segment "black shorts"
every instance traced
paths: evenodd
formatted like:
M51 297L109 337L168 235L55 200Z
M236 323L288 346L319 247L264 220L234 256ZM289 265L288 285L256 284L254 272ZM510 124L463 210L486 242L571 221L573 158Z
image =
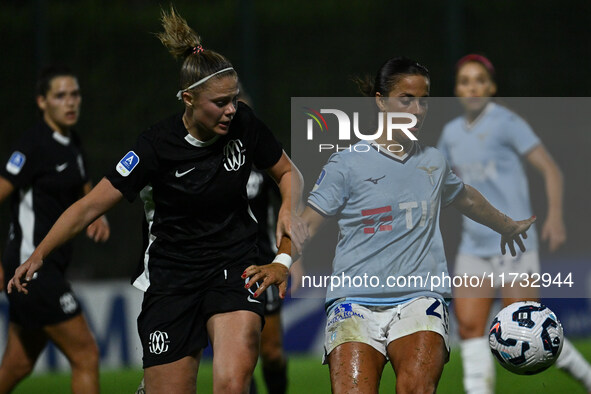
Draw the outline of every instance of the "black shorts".
M138 318L138 330L143 350L143 368L170 363L190 355L194 355L208 345L208 336L206 326L208 319L216 314L240 310L247 310L258 314L264 322L265 293L254 299L254 290L244 288L246 281L240 277L249 263L232 267L215 274L207 283L203 283L203 287L191 293L173 294L157 294L145 293L141 312Z
M275 314L280 313L281 308L282 304L282 300L279 296L279 290L277 286L271 284L266 290L266 295L265 310L264 312L266 316Z
M36 278L31 281L27 286L28 294L21 293L14 291L7 295L9 303L10 321L23 327L30 329L38 329L48 325L57 324L70 319L80 314L81 312L80 304L73 292L70 285L65 279L62 272L51 264L47 263L38 271Z

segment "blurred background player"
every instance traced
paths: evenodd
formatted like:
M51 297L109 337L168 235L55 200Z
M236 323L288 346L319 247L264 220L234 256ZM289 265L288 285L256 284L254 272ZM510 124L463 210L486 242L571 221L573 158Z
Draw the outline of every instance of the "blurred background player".
M267 390L271 394L281 394L287 391L287 361L282 344L281 308L283 300L279 296L278 286L269 286L266 291L265 310L265 323L261 336L260 356L262 363L263 376ZM249 200L249 205L257 221L257 244L259 252L259 265L265 265L274 260L277 251L275 235L275 227L277 215L277 209L281 196L275 182L265 173L253 167L247 185L247 196ZM243 84L239 84L240 93L237 99L252 107L252 100L245 90ZM255 394L257 390L254 378L251 387L251 394ZM291 269L293 271L298 265L293 265Z
M464 184L451 170L442 154L437 149L422 146L400 130L394 130L390 140L385 132L374 141L361 140L352 151L345 150L331 155L309 197L302 219L308 226L309 235L313 236L326 217L338 217L339 239L333 262L333 276L389 278L392 274L398 277L440 275L447 274L447 266L439 224L439 209L449 205L503 234L501 244L504 253L506 242L514 255L514 241L522 247L520 238L535 219L515 222L489 204L476 189ZM377 393L384 367L389 360L396 373L396 393L435 392L445 364L449 358L447 298L451 295L451 287L446 285L433 288L420 280L413 285L403 287L387 286L345 286L328 289L326 299L327 321L324 346L334 393ZM394 112L410 113L416 117L416 126L408 130L417 136L427 113L426 99L430 91L429 71L422 65L408 58L396 57L388 60L380 67L374 79L362 81L361 90L367 96L375 100L376 109L383 113ZM294 225L293 239L296 246L308 237L299 233L300 227Z
M267 389L270 394L281 394L286 392L287 386L287 363L282 344L281 308L282 303L277 286L269 286L266 291L265 312L265 323L261 336L261 344L260 353L263 375ZM280 197L277 186L269 176L256 169L252 169L247 186L247 193L249 200L249 205L258 222L258 235L259 265L269 264L276 257L276 249L274 239L275 218L277 217L273 202L279 201Z
M15 145L9 158L0 169L0 202L11 196L10 214L11 218L10 231L0 270L0 277L4 268L4 277L0 282L2 288L18 266L26 260L57 219L67 207L91 190L83 153L78 135L72 128L76 125L80 113L81 93L77 78L68 68L61 66L51 66L42 70L38 79L36 101L43 117L35 127L23 134ZM98 369L99 363L99 352L77 300L65 278L65 271L71 262L72 246L68 242L45 259L45 264L29 287L29 296L18 293L8 294L10 309L7 344L0 367L0 393L10 392L17 384L32 371L37 359L49 340L55 343L68 359L72 369L71 388L74 393L99 393ZM107 241L110 227L102 216L87 227L87 236L97 242Z
M496 93L495 70L489 59L481 55L471 54L459 59L456 68L455 94L459 99L466 113L446 124L437 145L461 179L478 189L492 204L512 217L527 217L532 215L524 161L533 166L544 177L548 209L541 236L542 240L547 242L550 253L555 251L567 240L563 217L563 179L560 169L531 128L524 120L506 108L490 100ZM469 288L456 288L454 309L458 320L464 375L464 387L467 393L494 393L495 366L485 331L488 327L488 319L494 300L495 288L489 285L479 289ZM464 216L462 238L455 264L455 275L480 275L493 272L497 280L500 273L527 273L540 272L537 234L534 226L528 233L528 238L524 241L527 251L514 256L498 254L498 238L492 230ZM591 393L591 367L566 338L556 365L581 382ZM503 306L522 300L536 300L540 297L537 288L516 286L512 287L503 286L501 290ZM499 287L500 283L495 281L494 286Z

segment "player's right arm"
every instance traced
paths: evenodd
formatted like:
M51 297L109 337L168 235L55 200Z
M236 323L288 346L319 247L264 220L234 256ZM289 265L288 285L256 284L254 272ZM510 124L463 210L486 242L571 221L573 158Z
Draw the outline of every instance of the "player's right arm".
M72 238L87 227L90 223L110 209L113 206L123 197L120 191L114 187L108 179L103 178L86 196L79 200L67 209L58 219L46 236L37 247L31 256L21 265L16 269L14 277L8 282L8 292L10 293L14 287L20 292L27 293L26 285L31 279L36 271L40 269L43 264L43 259L47 256L56 248L60 246ZM23 276L25 281L21 282Z
M2 176L0 176L0 204L13 192L14 188L13 184ZM0 260L0 291L2 291L4 287L4 273L2 265Z

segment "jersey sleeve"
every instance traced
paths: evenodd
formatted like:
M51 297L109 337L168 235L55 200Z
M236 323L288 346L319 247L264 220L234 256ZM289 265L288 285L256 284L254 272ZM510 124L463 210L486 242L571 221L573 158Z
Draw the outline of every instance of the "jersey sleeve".
M443 207L447 206L452 203L459 194L464 188L464 184L462 180L452 171L449 164L446 159L445 173L443 181L443 185L441 203Z
M307 204L323 216L333 216L338 212L346 202L348 194L347 171L346 167L341 158L338 154L333 154L322 170L310 193Z
M158 160L154 146L146 134L141 134L131 151L125 154L106 177L123 195L128 201L133 202L139 193L150 181L158 166Z
M16 188L22 188L31 184L40 166L39 159L40 156L35 147L35 143L36 139L26 134L14 145L8 158L5 160L3 165L0 169L0 175L9 181Z
M520 155L524 155L540 143L540 140L527 122L515 114L511 114L508 119L506 126L503 128L506 138L509 143Z

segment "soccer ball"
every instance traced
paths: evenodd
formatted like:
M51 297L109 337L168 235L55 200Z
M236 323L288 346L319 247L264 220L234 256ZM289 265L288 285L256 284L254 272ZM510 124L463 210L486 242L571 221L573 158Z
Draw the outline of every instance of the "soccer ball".
M489 336L489 343L491 351L503 367L514 373L524 375L532 375L543 371L552 365L557 359L562 349L563 341L563 328L555 314L547 307L537 302L529 301L514 303L506 307L496 315L490 327Z

